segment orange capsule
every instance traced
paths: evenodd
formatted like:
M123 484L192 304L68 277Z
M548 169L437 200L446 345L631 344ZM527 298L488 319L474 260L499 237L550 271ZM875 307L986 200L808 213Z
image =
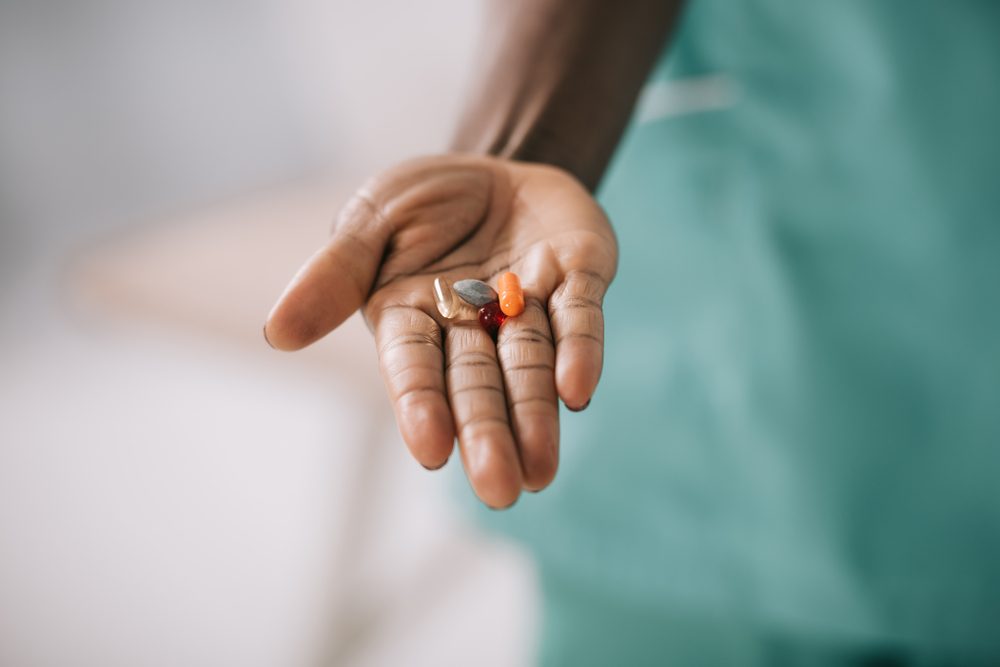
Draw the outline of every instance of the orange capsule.
M499 302L502 312L509 317L513 317L521 314L524 310L525 305L524 296L518 276L511 272L506 272L499 277L498 284Z

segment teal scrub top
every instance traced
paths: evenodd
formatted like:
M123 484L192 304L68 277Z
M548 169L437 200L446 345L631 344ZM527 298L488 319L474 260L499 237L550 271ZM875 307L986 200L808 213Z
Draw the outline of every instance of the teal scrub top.
M622 245L619 274L606 299L606 371L590 408L582 414L563 413L562 466L553 487L483 520L526 541L537 555L547 598L542 654L546 664L1000 664L1000 32L1000 3L982 0L837 0L696 0L690 4L599 193Z

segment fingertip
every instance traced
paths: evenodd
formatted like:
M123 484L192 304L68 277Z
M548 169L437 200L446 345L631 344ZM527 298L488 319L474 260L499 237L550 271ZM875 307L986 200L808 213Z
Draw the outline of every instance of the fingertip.
M532 418L523 418L516 420L520 425L517 431L523 478L523 489L534 492L545 488L554 480L558 466L559 427L557 419L539 415Z
M438 465L433 467L428 465L423 464L423 463L418 461L422 467L431 472L433 472L442 469L447 463L450 457L442 463Z
M508 509L515 505L520 496L520 487L513 485L503 489L487 488L477 488L474 483L475 491L480 500L491 510L500 511Z
M339 326L363 304L372 283L378 264L371 261L375 256L373 250L360 250L359 242L351 236L339 235L308 259L291 280L267 317L265 336L271 346L278 350L293 351L308 346Z
M586 408L589 403L596 388L601 372L600 362L591 357L562 354L558 355L556 367L556 387L560 398L567 407L574 411L580 411Z
M265 340L275 349L283 351L296 351L312 344L341 325L357 308L355 303L341 295L333 294L325 295L321 286L306 282L298 281L293 283L279 299L267 317L264 329Z
M298 345L294 340L290 340L276 331L271 327L264 325L264 340L273 350L282 351L293 351L301 349L302 345Z
M471 482L474 490L478 498L491 509L498 510L506 509L514 505L520 496L521 484L520 479L516 479L512 476L501 480L495 475L480 477L473 475Z
M532 493L536 493L548 487L554 480L557 470L558 464L553 456L550 459L542 463L536 463L526 471L523 485L523 489Z
M303 348L313 342L321 336L309 324L307 320L288 314L283 302L279 302L268 317L263 329L264 340L273 349L281 351L295 351Z
M403 439L414 458L424 467L433 470L443 467L450 457L454 444L455 435L450 412L443 402L430 402L403 398L397 406L397 422Z
M467 475L478 498L491 509L499 510L510 508L519 498L522 482L519 466L498 452L497 449L484 440L468 442L464 451Z
M501 505L494 505L484 501L484 503L488 509L499 512L512 508L516 504L520 497L519 491L508 503Z

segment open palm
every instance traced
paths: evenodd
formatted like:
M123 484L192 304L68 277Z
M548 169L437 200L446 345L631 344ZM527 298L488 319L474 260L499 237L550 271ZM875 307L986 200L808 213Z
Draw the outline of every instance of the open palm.
M476 494L490 507L509 507L523 489L540 490L552 480L558 464L558 399L577 411L587 405L599 379L603 354L602 299L616 269L617 247L609 222L589 193L565 172L551 167L482 157L449 155L406 162L370 180L341 212L330 241L302 267L270 314L264 333L275 348L298 349L327 334L360 307L375 335L381 370L402 436L416 459L427 468L438 468L448 460L457 434L464 467ZM497 275L509 270L519 274L525 293L526 312L502 325L496 343L480 328L473 310L450 321L436 311L432 288L434 277L481 279L495 285Z

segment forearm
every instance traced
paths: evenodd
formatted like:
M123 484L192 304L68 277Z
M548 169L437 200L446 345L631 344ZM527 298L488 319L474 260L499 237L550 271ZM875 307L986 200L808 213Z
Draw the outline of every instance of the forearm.
M481 153L555 165L569 171L591 190L596 188L625 127L641 87L664 44L681 0L492 0L490 7L485 61L453 145L454 150Z

